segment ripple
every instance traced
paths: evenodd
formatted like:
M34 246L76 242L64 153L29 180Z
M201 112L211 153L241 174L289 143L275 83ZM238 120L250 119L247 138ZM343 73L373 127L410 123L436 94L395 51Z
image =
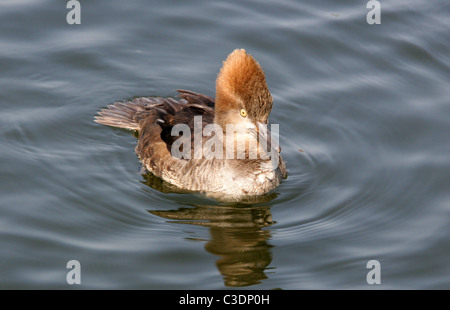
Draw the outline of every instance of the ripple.
M126 3L100 1L83 5L81 26L67 26L65 6L42 0L39 5L24 1L1 1L0 83L1 198L0 234L6 245L0 250L2 260L0 288L65 288L66 262L78 258L83 266L83 288L218 289L233 287L302 289L366 289L366 261L377 258L382 266L382 288L448 288L449 150L449 64L448 3L442 0L423 4L417 0L391 2L382 4L382 25L367 25L365 3L335 3L283 0L275 3L251 1L214 2L203 0L194 7L186 3ZM280 142L290 175L272 195L248 205L224 205L198 195L171 193L160 181L140 174L140 163L134 152L136 138L127 131L103 127L92 121L98 110L113 102L137 96L172 96L179 87L214 95L215 80L222 61L233 48L246 48L262 65L275 100L270 122L280 125Z

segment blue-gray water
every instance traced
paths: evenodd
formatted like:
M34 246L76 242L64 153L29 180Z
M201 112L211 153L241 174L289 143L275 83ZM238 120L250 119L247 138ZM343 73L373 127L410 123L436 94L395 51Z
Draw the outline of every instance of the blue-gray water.
M81 25L67 25L66 1L0 0L0 288L38 289L59 288L118 289L214 289L241 287L256 289L450 289L450 22L450 4L447 0L433 1L403 0L381 0L381 25L368 25L366 1L166 1L81 1ZM177 88L188 89L214 96L215 79L223 61L234 48L246 48L263 66L275 102L270 122L280 124L280 145L290 173L270 202L229 207L193 194L164 193L158 190L158 179L141 177L139 161L134 152L136 141L131 132L95 124L93 119L98 110L114 102L138 96L175 96ZM68 260L78 260L81 265L81 286L70 286L66 281ZM366 280L368 260L378 260L381 266L381 285L369 285Z

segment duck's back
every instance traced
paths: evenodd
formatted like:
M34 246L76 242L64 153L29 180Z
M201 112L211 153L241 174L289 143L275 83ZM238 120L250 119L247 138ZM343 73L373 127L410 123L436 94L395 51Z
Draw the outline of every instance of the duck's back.
M194 133L194 120L198 120L197 116L201 116L202 123L201 126L202 130L206 125L213 123L214 117L214 98L194 92L185 90L178 90L181 97L180 101L172 98L150 97L138 97L130 101L122 102L118 102L101 111L94 121L105 125L132 130L138 132L138 145L135 151L143 162L149 160L155 155L152 151L152 145L157 144L163 144L170 153L174 141L180 138L181 136L172 132L174 126L181 124L189 126L190 132ZM191 135L191 143L192 149L194 144L194 135Z

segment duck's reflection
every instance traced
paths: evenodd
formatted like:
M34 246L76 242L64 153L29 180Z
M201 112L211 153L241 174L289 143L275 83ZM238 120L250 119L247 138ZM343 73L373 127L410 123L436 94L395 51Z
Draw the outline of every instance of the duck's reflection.
M205 249L210 253L220 257L216 262L217 267L223 276L225 285L232 287L239 287L257 284L267 278L267 270L272 259L271 246L268 242L271 236L270 230L264 228L270 226L273 222L269 206L255 206L254 205L230 205L204 206L198 205L170 210L153 210L149 212L155 215L171 220L175 223L191 224L209 227L211 239L205 244ZM173 192L169 184L146 174L146 184L158 190L166 192ZM266 201L271 199L264 197Z

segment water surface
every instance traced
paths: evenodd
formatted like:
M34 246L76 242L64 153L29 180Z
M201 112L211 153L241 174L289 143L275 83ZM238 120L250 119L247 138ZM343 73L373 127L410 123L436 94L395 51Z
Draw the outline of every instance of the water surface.
M449 3L445 1L382 1L381 25L368 25L366 1L249 1L109 1L81 2L81 25L67 25L65 1L0 1L0 191L0 289L66 289L67 261L75 259L81 263L82 284L74 288L103 289L218 289L238 287L257 289L449 289L450 221L450 60ZM275 102L270 121L280 125L280 142L290 175L267 202L251 204L225 205L195 194L166 193L160 179L140 175L140 164L134 152L136 139L130 132L93 123L96 112L108 104L138 96L176 96L176 88L188 89L214 96L215 79L223 61L234 48L246 48L263 66ZM381 285L371 286L366 282L368 260L378 260L381 265Z

